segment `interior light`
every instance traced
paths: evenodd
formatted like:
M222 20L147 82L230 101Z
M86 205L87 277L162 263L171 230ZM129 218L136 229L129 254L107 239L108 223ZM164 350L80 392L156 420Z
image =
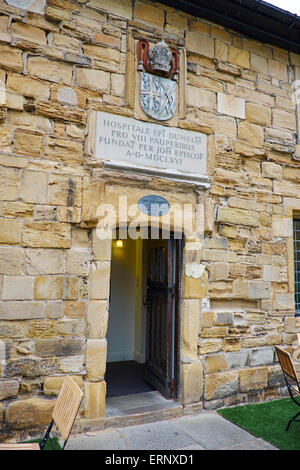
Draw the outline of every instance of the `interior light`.
M119 248L123 248L123 241L121 240L116 240L116 247Z

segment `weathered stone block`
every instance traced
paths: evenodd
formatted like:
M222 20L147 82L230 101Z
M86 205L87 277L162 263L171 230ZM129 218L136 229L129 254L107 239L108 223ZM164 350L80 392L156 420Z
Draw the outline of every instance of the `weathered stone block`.
M223 280L228 279L229 275L229 263L216 262L215 263L211 263L209 267L210 277L211 280Z
M64 304L64 313L65 317L76 319L80 320L85 318L85 311L86 303L82 301L65 301Z
M83 88L98 91L102 93L109 93L110 89L110 77L109 73L101 70L90 69L77 67L76 70L76 85Z
M257 55L257 54L251 52L250 54L250 58L251 70L262 74L267 74L268 68L267 59L261 55Z
M4 44L0 44L0 66L2 69L15 71L16 72L21 72L23 71L23 67L22 52L21 50Z
M66 262L66 272L70 275L84 276L88 276L90 270L90 266L91 256L89 250L76 249L72 249L67 253Z
M91 382L95 382L103 380L105 373L106 365L107 343L106 339L88 339L86 347L86 356L85 361L87 374L86 379Z
M51 103L40 101L36 105L36 114L39 114L49 118L54 118L67 121L74 122L82 124L85 124L86 119L86 115L85 111L60 105L55 103Z
M228 334L228 327L222 327L220 326L218 327L202 328L201 335L202 337L207 338L219 338L226 337Z
M82 221L91 221L96 222L100 219L99 208L104 201L104 192L105 186L103 182L86 177L84 177L83 182L82 207ZM98 231L95 235L99 237Z
M49 175L48 198L48 204L54 205L69 206L81 206L81 193L82 189L81 178L70 175L65 175L54 173Z
M272 220L272 232L274 237L281 237L288 238L293 236L293 225L292 218L288 217L284 217L280 215L273 215Z
M184 293L184 297L188 299L201 299L207 297L207 287L208 289L207 280L207 274L205 271L204 274L200 277L202 278L194 278L190 276L190 277L185 276L183 280Z
M287 82L288 80L287 66L283 63L275 60L269 59L268 62L268 71L269 75L270 75L278 80L284 81Z
M52 412L56 401L48 400L40 398L31 398L29 399L16 401L8 405L6 412L6 422L11 426L16 429L22 430L28 428L47 425L51 420Z
M96 382L92 382L84 381L84 399L83 403L84 405L84 409L83 413L86 418L94 419L97 418L104 418L105 408L106 386L106 381Z
M23 378L20 385L20 392L23 393L39 392L41 389L41 378L39 377L37 378Z
M26 377L36 377L46 375L51 375L59 372L58 365L58 359L56 358L32 359L30 358L24 358L18 359L11 360L6 363L4 376L7 377L19 376L20 375Z
M12 245L16 245L20 243L20 228L21 230L20 222L19 220L11 219L0 219L0 244Z
M43 82L26 76L16 75L18 74L9 73L8 75L6 87L8 92L16 93L20 93L24 95L24 96L42 99L48 99L50 94L50 87L48 83L43 81Z
M163 10L154 6L150 4L146 4L139 2L138 1L135 5L134 12L134 18L139 21L145 22L148 24L154 25L158 27L163 28L164 24L164 17Z
M287 277L287 271L286 267L270 265L267 265L263 266L263 281L276 282L287 282L288 278Z
M56 324L55 320L32 320L28 322L28 329L27 334L29 338L34 338L53 337L55 334L56 328Z
M203 35L197 31L186 31L186 47L188 51L207 57L212 58L214 57L214 39L207 37Z
M83 150L82 143L77 142L69 139L62 139L49 137L46 144L45 151L45 158L49 160L59 161L68 164L82 164L83 158Z
M246 106L246 120L250 122L251 123L266 127L271 127L271 109L265 106L253 103L247 103Z
M222 93L218 93L218 112L222 114L224 114L238 118L243 119L245 119L245 100L240 98L235 97L235 96Z
M21 197L25 202L32 203L42 204L46 203L47 197L47 186L48 176L46 172L34 171L28 170L24 170L22 177L22 184Z
M34 280L32 277L20 276L4 276L4 279L2 293L2 300L28 300L33 299L33 288Z
M27 67L28 71L31 76L43 79L48 81L69 84L73 83L72 82L72 66L61 62L50 60L44 57L35 56L28 58Z
M206 400L210 400L221 399L237 393L238 389L239 382L238 371L229 371L227 372L222 372L210 374L206 376L205 384L204 397Z
M282 179L283 173L283 168L281 165L271 162L262 162L262 176L267 178Z
M270 298L271 291L270 290L270 285L268 282L264 282L259 280L255 281L254 280L249 282L249 292L248 290L249 299L257 299Z
M41 319L45 318L45 308L44 304L40 302L24 301L8 301L4 302L0 302L0 320L20 320Z
M65 282L64 289L64 299L70 301L70 300L74 301L78 299L79 279L74 277L68 277ZM78 308L76 308L77 312Z
M4 217L8 217L21 218L25 219L28 218L33 218L34 212L34 206L35 205L26 203L20 202L7 202L3 204L3 213Z
M272 110L273 116L273 127L284 129L294 132L296 132L296 117L295 113L293 113L280 109L276 109L276 108Z
M119 64L120 62L120 51L116 49L112 48L104 47L98 45L90 44L84 44L83 46L84 54L87 56L91 57L100 61L106 62L110 64Z
M19 388L19 382L16 380L0 380L0 400L3 400L8 398L12 398L18 396Z
M259 214L258 212L241 209L232 208L226 207L219 207L218 214L218 221L224 223L238 224L242 225L258 227L259 225Z
M225 354L226 360L230 369L241 369L246 367L249 359L249 352L246 350L234 350L234 346L240 345L237 342L236 344L232 343L231 346L232 351ZM230 348L229 347L229 342L227 342L227 352Z
M92 339L96 339L105 338L106 336L108 324L108 320L107 301L90 301L88 304L87 318L88 334L88 338Z
M72 319L62 319L57 321L57 334L61 336L84 336L85 334L85 322Z
M273 301L273 309L276 310L289 310L294 311L295 307L295 303L294 294L290 293L285 293L287 294L282 293L284 294L275 294Z
M71 245L71 230L70 225L65 223L37 222L31 223L24 223L23 228L23 232L22 237L23 245L27 247L46 248L56 247L57 248L69 248Z
M236 48L236 47L231 46L229 47L228 56L228 61L233 64L246 69L250 69L250 58L249 53L248 51Z
M240 389L243 392L247 392L251 390L257 390L266 388L268 384L268 367L259 367L255 368L251 368L245 369L239 371Z
M223 346L223 341L222 339L214 338L211 338L207 339L201 339L199 346L199 350L200 354L206 354L215 353L221 351Z
M197 358L197 341L199 332L200 324L200 301L197 299L183 299L181 306L181 354L185 357L185 361L188 358Z
M251 351L251 366L256 367L271 364L274 362L274 348L272 347L266 347L264 348L260 348L256 350L255 349Z
M214 323L216 326L228 326L233 325L233 313L231 312L223 312L225 313L220 312L216 312L215 314L215 318Z
M41 357L66 356L78 355L84 352L84 340L81 338L59 338L55 338L45 339L36 339L36 354Z
M63 317L63 302L58 301L50 302L48 301L46 305L46 317L52 319L57 319Z
M60 372L64 374L82 374L84 369L83 370L84 364L84 354L80 354L82 355L70 356L59 358L60 368Z
M57 396L59 393L63 383L65 376L55 376L51 377L44 377L43 384L43 389L44 395L49 396ZM77 383L81 389L82 385L83 381L81 376L71 375L70 377Z
M2 167L0 173L0 199L7 201L13 201L18 198L19 190L20 178L19 171L15 169L8 168ZM0 151L5 151L5 149L2 150L1 145L1 129L0 132ZM9 130L9 137L11 133Z
M188 85L187 90L187 106L195 107L198 108L203 109L207 111L214 111L216 108L216 93L208 90L199 89L198 87Z
M37 116L30 113L15 111L12 110L7 112L7 122L11 125L15 127L31 130L47 132L50 132L51 128L51 124L50 120L45 118L41 116Z
M58 300L62 298L63 294L63 288L64 278L59 276L45 276L44 275L35 277L35 281L34 290L35 299L40 300Z
M45 33L42 29L34 27L34 26L27 25L20 22L13 22L11 28L11 32L14 36L25 39L29 40L31 42L35 42L41 45L46 45L47 41Z
M65 254L64 250L54 249L25 249L26 261L26 270L29 275L52 274L65 274Z
M238 129L238 138L243 141L250 145L252 147L263 147L264 141L264 135L263 128L260 126L244 121L239 124Z
M10 321L0 321L0 338L6 338L13 339L24 338L26 335L26 322L24 321L15 321L13 322L9 320Z
M183 383L182 394L182 402L186 405L191 403L195 403L199 402L202 396L203 392L203 367L200 361L194 361L194 362L182 365L182 379Z
M92 264L91 274L90 279L91 277L91 300L104 300L109 297L110 279L110 262L98 262Z
M132 19L133 15L132 4L130 0L120 0L116 3L112 3L108 0L102 0L101 7L101 9L108 11L110 14L115 15L119 17L128 19ZM91 7L97 9L99 9L99 5L98 0L90 0L89 5ZM105 21L104 19L103 17L103 21Z
M3 152L11 152L11 141L12 131L10 127L2 127L0 130L0 151ZM1 178L4 178L2 177L4 176L0 175Z
M224 354L218 354L216 355L210 355L205 358L205 370L206 374L208 374L218 372L222 372L226 370L228 370L228 364L227 362Z
M93 260L96 261L110 261L111 257L112 240L108 239L100 239L97 235L97 230L93 230L92 237L92 242Z

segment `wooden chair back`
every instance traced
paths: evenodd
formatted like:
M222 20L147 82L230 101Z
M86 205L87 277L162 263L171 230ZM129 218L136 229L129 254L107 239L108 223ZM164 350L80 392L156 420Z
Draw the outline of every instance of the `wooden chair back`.
M52 414L52 417L62 437L66 441L68 438L70 433L74 422L82 399L83 393L81 389L71 377L66 376L61 389Z
M298 378L296 370L290 354L289 352L283 349L278 346L274 346L283 372L296 382L297 382L298 385Z

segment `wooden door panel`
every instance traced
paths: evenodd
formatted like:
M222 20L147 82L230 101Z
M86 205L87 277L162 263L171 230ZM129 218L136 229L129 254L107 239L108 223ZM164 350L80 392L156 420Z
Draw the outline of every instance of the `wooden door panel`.
M165 396L169 398L172 394L171 388L172 372L171 366L173 350L172 337L172 313L174 298L174 294L172 274L172 240L149 240L147 252L148 267L147 286L147 334L146 357L146 379Z

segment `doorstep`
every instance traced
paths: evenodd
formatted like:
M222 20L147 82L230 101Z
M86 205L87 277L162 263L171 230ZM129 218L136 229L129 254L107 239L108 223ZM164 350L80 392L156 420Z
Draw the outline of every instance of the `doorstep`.
M116 397L111 397L106 399L106 412L105 427L122 427L168 419L179 417L183 415L183 406L179 403L171 399L166 399L158 391L152 391L143 393L127 395Z

